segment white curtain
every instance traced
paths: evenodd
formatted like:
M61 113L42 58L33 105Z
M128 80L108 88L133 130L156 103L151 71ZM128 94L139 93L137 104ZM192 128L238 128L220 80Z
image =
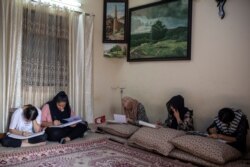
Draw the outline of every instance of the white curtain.
M69 11L66 9L62 9L55 7L52 8L45 4L38 4L28 3L24 6L23 19L22 61L22 104L31 104L40 107L54 96L60 91L64 91L68 94L68 88L69 82L68 78L69 74L69 53L68 49L69 43Z
M22 29L19 27L22 27L22 19L23 5L22 7L23 1L21 0L1 0L0 3L0 63L0 79L1 77L0 86L0 116L1 120L0 129L1 132L5 132L7 129L7 120L9 113L10 108L20 106L21 100L20 95L21 97L20 91L21 87L21 55Z
M69 96L70 104L72 108L77 114L85 119L89 122L93 122L92 87L92 50L93 16L88 16L67 10L54 7L49 9L46 5L35 5L29 4L24 11L23 32L23 39L22 72L22 94L23 104L33 104L40 106L53 97L58 92L62 90L66 92Z
M92 57L93 51L92 47L93 41L93 17L95 16L82 14L78 15L72 13L70 16L69 41L70 39L69 56L69 92L71 104L72 107L77 114L85 119L90 123L94 122L93 121L93 103L92 82L92 61L93 63Z

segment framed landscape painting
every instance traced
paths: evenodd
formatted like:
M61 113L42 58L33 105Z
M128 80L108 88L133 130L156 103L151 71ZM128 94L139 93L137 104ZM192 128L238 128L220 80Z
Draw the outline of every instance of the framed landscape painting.
M104 5L103 24L103 42L106 43L124 43L126 42L127 28L127 21L128 5L128 1L126 0L104 0Z
M111 58L122 58L126 57L127 51L127 44L123 43L119 44L120 43L106 43L108 44L104 44L104 57Z
M127 61L150 61L173 60L191 60L191 34L192 4L192 0L170 0L168 1L162 1L141 6L129 9L129 27L128 52Z

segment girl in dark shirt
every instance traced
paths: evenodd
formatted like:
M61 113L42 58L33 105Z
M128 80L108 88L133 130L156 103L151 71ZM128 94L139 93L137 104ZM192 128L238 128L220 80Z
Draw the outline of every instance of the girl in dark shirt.
M243 153L246 151L246 141L247 131L249 128L249 124L247 118L245 114L239 110L235 111L230 108L222 108L219 112L217 117L215 117L214 121L209 127L207 130L210 135L209 136L209 137L219 139L225 140L228 144L234 147Z
M67 142L82 136L87 129L87 125L82 123L78 123L74 125L68 126L63 128L51 127L52 126L57 126L63 123L64 119L71 118L69 117L74 116L74 114L71 109L69 102L68 97L64 91L60 91L52 100L48 102L43 106L42 113L42 126L46 128L45 132L47 133L49 142L50 141L59 141L59 143L63 144Z

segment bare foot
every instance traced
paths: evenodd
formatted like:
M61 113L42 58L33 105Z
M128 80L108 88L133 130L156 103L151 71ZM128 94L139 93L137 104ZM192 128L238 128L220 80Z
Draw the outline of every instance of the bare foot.
M72 140L68 137L65 137L65 139L67 142Z
M66 138L62 138L59 143L62 144L64 144L72 139L68 138L70 137L64 137Z

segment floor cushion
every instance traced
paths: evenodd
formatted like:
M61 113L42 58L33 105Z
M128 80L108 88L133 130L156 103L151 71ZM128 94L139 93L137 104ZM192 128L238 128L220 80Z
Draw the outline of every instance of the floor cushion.
M241 153L236 149L225 143L223 143L215 139L210 138L206 137L190 135L185 135L174 139L170 141L174 146L181 150L189 153L200 158L213 163L220 164L224 164L229 161L234 160L240 157Z
M139 129L139 127L129 124L101 124L97 126L97 129L113 135L125 138L129 138L133 133Z
M169 157L170 157L184 161L190 162L194 164L201 165L199 166L212 167L221 167L221 165L219 165L209 162L198 157L191 154L178 149L174 149L169 153Z
M154 128L142 127L131 136L128 141L128 144L132 146L136 145L140 148L143 148L147 150L156 152L161 154L167 156L169 153L174 147L174 145L169 142L170 140L182 135L185 135L185 133L186 132L168 128Z

